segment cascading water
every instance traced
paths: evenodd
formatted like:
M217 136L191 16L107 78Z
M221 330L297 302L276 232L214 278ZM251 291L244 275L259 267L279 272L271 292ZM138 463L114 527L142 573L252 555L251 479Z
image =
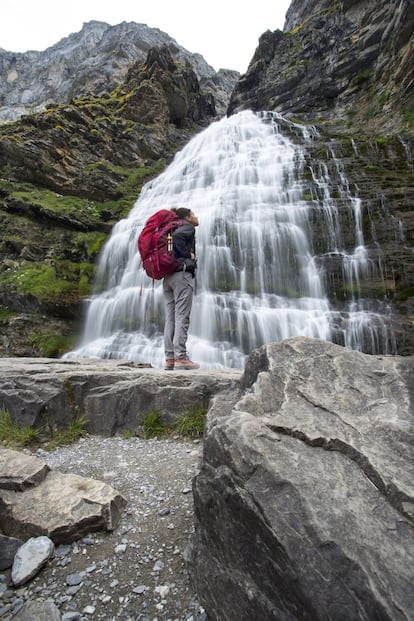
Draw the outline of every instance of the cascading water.
M392 337L384 319L386 312L383 308L371 309L358 296L359 281L368 273L381 272L380 260L370 261L364 246L360 201L352 196L340 166L333 156L339 179L339 199L353 228L354 243L351 252L345 250L338 201L331 196L332 183L326 165L309 166L305 157L306 143L316 138L316 131L291 123L274 113L257 114L246 111L214 123L190 141L161 175L144 187L128 218L117 223L98 263L97 292L91 300L82 344L71 356L131 359L162 367L164 357L162 337L164 314L161 282L153 283L140 268L137 250L137 237L147 218L160 208L190 207L201 220L197 232L198 274L188 344L189 354L205 368L243 367L246 355L260 345L298 335L321 338L373 353L395 353ZM353 291L350 301L333 310L326 293L330 285L330 264L340 261L343 284Z

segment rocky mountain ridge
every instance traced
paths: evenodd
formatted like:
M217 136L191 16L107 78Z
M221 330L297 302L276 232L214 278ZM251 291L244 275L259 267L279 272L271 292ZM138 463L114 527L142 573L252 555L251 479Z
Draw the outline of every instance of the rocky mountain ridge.
M15 53L0 49L0 123L15 120L22 115L43 110L48 106L80 99L106 96L124 81L131 66L136 62L143 63L150 48L166 45L173 59L193 68L200 82L201 87L215 96L217 109L223 114L226 110L230 94L239 76L239 72L229 69L221 69L217 73L200 54L190 53L165 32L143 24L124 22L114 26L98 21L91 21L84 24L82 30L72 34L43 51L30 51L23 53Z

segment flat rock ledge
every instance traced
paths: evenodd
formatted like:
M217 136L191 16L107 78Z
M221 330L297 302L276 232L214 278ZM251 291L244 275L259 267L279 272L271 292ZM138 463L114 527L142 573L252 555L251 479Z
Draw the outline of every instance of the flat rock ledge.
M43 430L50 435L55 431L67 429L75 416L82 416L87 422L86 430L93 435L110 436L127 431L137 432L148 414L157 410L163 423L170 425L195 407L208 407L213 396L222 392L237 390L242 371L238 369L206 371L165 371L141 365L130 361L83 359L58 360L54 359L0 358L0 405L10 413L13 423Z
M225 405L218 398L209 410L201 468L193 483L196 528L186 555L198 596L211 621L237 621L241 619L341 621L376 619L380 621L406 621L414 618L414 357L367 356L323 341L299 337L261 347L250 356L241 383L246 392Z
M126 499L108 484L94 479L50 470L41 459L21 452L0 448L0 532L8 537L24 541L32 537L47 536L56 544L70 543L93 531L103 530L112 531L118 525L122 511L127 503ZM9 543L3 538L3 544Z

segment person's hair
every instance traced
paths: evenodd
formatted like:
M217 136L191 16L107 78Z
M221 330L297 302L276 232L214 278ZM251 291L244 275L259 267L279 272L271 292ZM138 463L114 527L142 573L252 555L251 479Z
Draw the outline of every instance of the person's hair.
M184 219L191 215L191 209L182 207L178 208L172 208L171 210L175 212L180 219Z

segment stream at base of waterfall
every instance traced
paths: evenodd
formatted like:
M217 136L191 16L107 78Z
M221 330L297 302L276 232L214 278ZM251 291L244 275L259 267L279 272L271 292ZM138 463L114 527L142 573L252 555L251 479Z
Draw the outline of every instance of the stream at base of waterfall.
M145 186L128 217L117 223L101 254L97 272L96 292L90 300L83 339L78 348L66 356L127 359L162 367L164 362L163 339L164 310L162 284L147 277L140 266L136 240L147 219L160 208L188 207L199 217L200 225L196 230L198 266L188 343L189 355L204 368L243 367L247 355L262 344L300 335L332 341L357 350L375 354L395 354L396 346L389 320L390 311L386 300L367 300L360 295L361 283L367 277L382 279L381 259L370 257L364 242L360 199L352 193L339 160L330 152L330 172L323 161L311 162L306 158L307 145L318 139L318 130L288 121L276 113L256 113L245 111L213 123L190 141L161 175ZM336 283L338 290L349 292L346 298L335 304L327 296L332 264L340 263L341 282ZM347 237L353 244L345 246L343 224L347 220Z

